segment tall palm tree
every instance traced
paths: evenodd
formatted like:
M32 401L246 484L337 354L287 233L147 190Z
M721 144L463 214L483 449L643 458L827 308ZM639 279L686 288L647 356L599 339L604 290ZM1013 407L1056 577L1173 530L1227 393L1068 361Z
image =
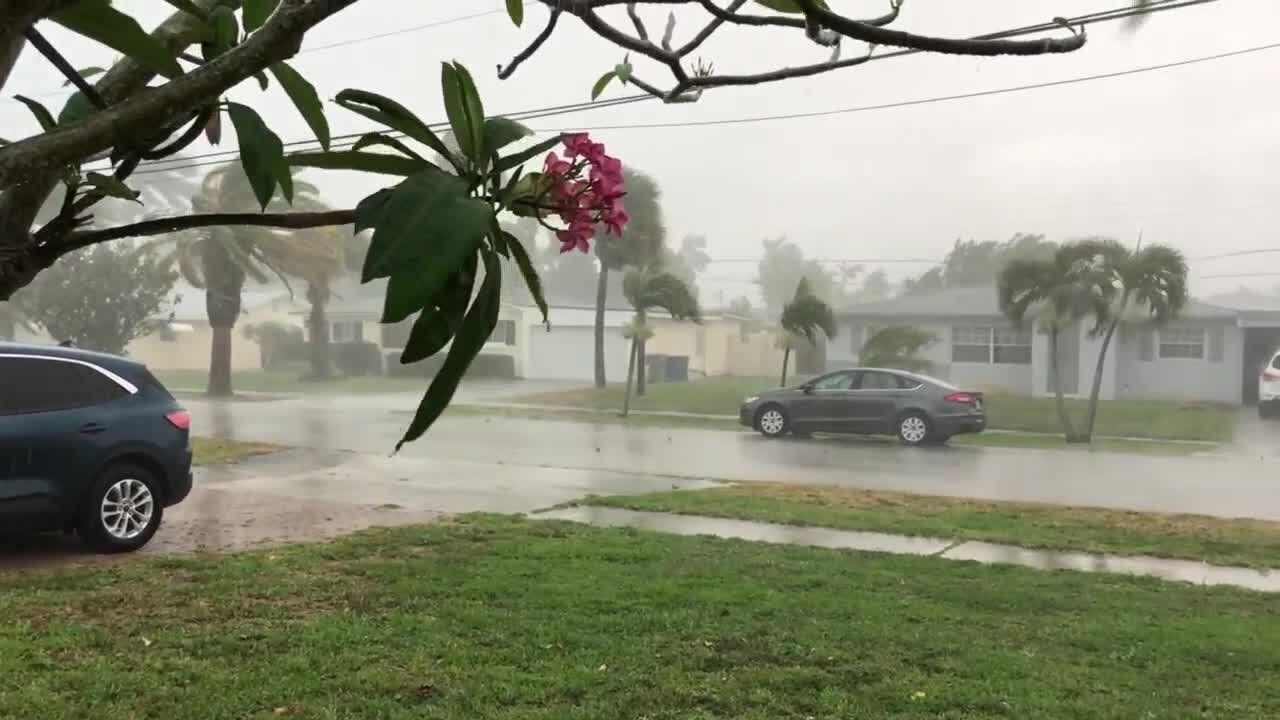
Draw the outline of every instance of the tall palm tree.
M1180 251L1165 245L1150 245L1144 248L1139 238L1138 247L1131 251L1116 241L1099 241L1099 250L1104 252L1115 286L1114 295L1115 299L1101 333L1101 341L1090 394L1088 411L1083 437L1085 441L1091 440L1094 428L1106 356L1113 337L1121 322L1136 316L1156 326L1163 326L1177 316L1185 307L1189 299L1187 278L1188 270L1186 260Z
M640 268L649 267L661 257L666 233L660 202L660 188L652 178L641 172L624 168L623 173L626 196L623 202L631 218L620 238L599 232L593 242L599 264L597 280L596 307L594 343L595 383L597 387L604 387L607 381L604 357L605 313L609 292L609 273L631 267ZM644 355L638 359L643 376Z
M230 396L233 391L230 372L232 331L241 313L241 294L248 279L265 284L272 275L297 277L308 284L307 296L312 308L308 320L312 335L312 376L329 376L328 325L324 310L333 276L340 271L346 230L335 228L289 231L252 227L213 227L185 232L174 237L170 255L184 278L192 285L206 291L206 310L213 334L207 391L210 396ZM208 173L192 201L192 209L202 212L248 212L260 209L241 166L231 164ZM295 179L293 209L304 212L327 208L319 199L316 186ZM278 198L267 208L279 210L290 206Z
M1116 293L1113 270L1109 258L1114 250L1104 241L1091 240L1065 244L1059 247L1049 260L1014 260L1003 269L998 278L998 300L1002 313L1017 327L1023 327L1031 314L1039 325L1047 330L1050 340L1050 364L1057 410L1067 443L1088 442L1087 438L1076 432L1066 409L1060 374L1060 338L1062 330L1090 316L1095 319L1094 334L1102 332L1111 318L1111 310Z
M701 321L701 312L697 298L689 285L676 275L663 270L641 270L629 272L624 278L623 286L625 295L635 312L633 323L626 331L631 343L627 381L622 414L626 416L629 412L633 376L637 376L637 363L643 360L642 348L645 342L653 334L647 323L647 311L654 309L664 309L676 320Z
M801 337L812 345L817 346L817 331L821 330L829 340L836 336L837 329L832 308L813 293L807 279L802 277L798 283L792 300L784 305L781 315L780 324L783 333L782 338L784 353L780 385L785 386L791 352Z

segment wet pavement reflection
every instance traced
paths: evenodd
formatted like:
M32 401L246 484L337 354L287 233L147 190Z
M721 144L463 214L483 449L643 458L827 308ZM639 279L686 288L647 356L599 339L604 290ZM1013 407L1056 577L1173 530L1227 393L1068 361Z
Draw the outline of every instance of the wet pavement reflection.
M899 554L930 555L952 560L1015 565L1041 570L1062 570L1142 576L1206 585L1226 585L1266 592L1280 592L1280 572L1210 565L1205 563L1140 556L1119 556L1033 550L1019 547L979 542L965 542L879 533L857 532L662 513L652 513L600 507L580 506L530 515L537 519L570 521L601 527L626 527L689 536L710 536L771 543Z

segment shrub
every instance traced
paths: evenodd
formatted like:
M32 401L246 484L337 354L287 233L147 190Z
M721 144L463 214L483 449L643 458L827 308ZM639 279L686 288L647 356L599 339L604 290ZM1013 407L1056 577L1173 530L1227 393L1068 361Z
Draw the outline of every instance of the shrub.
M467 371L465 378L515 379L514 357L500 354L482 354L477 356ZM420 377L427 378L434 377L444 360L445 355L441 354L411 365L404 365L399 362L399 353L387 353L386 360L387 374L392 377Z
M307 358L307 346L303 331L299 328L276 322L264 322L259 324L249 325L244 328L243 333L246 338L258 344L260 349L260 364L263 369L270 370L305 362Z
M365 341L339 343L334 346L335 362L338 368L345 376L352 377L381 375L383 371L382 354L379 346L374 343Z

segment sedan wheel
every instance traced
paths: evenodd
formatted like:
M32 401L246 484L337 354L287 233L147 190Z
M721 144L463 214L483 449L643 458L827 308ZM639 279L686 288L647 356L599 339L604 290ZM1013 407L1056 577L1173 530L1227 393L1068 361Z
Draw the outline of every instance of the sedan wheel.
M777 407L769 407L762 411L758 420L758 427L761 433L767 437L772 438L782 437L787 431L787 420L785 415L781 409Z
M913 446L924 444L929 438L930 431L927 419L921 414L912 413L904 416L899 420L898 433L900 440L905 444Z

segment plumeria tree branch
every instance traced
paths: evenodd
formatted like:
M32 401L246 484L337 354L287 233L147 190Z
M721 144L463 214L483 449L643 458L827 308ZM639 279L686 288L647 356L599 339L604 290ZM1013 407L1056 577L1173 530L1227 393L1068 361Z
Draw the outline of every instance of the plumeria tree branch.
M257 213L207 213L159 218L97 230L91 230L72 232L67 238L63 250L70 251L82 249L92 245L119 239L160 235L203 227L220 226L250 226L286 229L302 229L353 224L356 218L356 209L315 212Z

